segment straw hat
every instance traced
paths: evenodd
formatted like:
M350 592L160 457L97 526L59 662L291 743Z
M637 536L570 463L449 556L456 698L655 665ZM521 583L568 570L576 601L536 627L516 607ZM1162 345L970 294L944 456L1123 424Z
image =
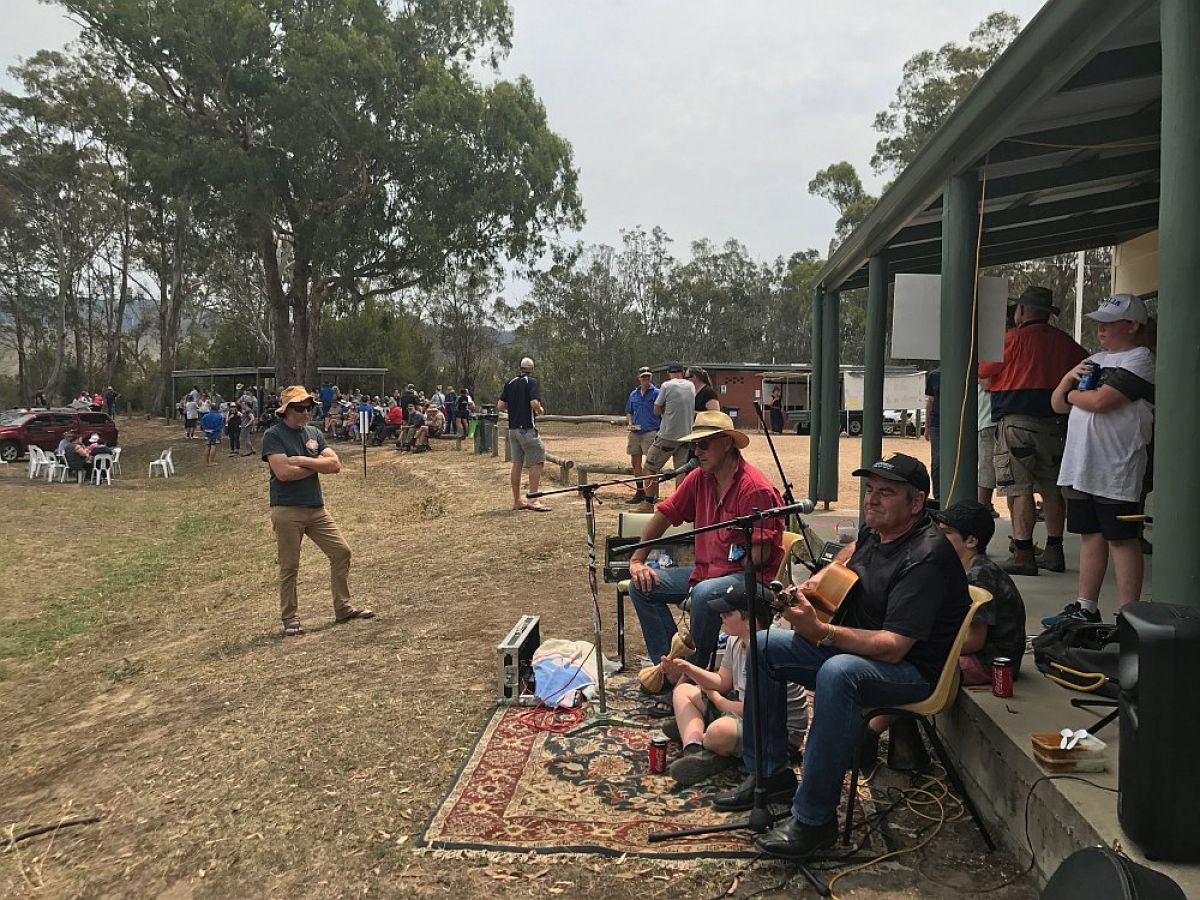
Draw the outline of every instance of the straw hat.
M306 389L303 385L293 385L284 389L280 397L280 403L276 413L281 415L285 413L288 405L294 403L299 404L307 402L315 405L316 402L311 392Z
M728 434L738 449L744 449L749 443L749 436L737 430L732 420L727 414L717 411L706 411L696 414L692 432L680 439L681 443L691 442L715 435Z

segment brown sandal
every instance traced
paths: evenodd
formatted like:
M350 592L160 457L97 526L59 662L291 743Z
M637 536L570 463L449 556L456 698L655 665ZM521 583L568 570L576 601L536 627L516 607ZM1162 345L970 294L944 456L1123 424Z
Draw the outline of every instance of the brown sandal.
M283 637L289 637L304 635L304 629L299 619L294 619L284 623L282 633Z
M375 617L375 613L370 608L362 608L350 607L348 611L336 619L336 624L342 624L357 619L370 619Z

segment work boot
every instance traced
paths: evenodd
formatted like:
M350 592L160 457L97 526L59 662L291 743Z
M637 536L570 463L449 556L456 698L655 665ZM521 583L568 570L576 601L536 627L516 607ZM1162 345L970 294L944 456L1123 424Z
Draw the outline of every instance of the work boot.
M1001 564L1002 569L1010 575L1036 576L1038 572L1038 567L1033 548L1024 549L1016 547L1010 557Z
M739 811L752 809L754 802L754 777L752 773L744 779L735 790L717 796L714 801L714 808L723 811ZM794 772L788 767L765 777L763 786L766 792L768 802L780 803L790 800L794 794L797 786L797 780Z
M904 717L896 720L889 728L888 757L887 766L894 771L919 772L928 767L931 761L916 720Z
M1039 554L1035 552L1035 559L1039 568L1058 573L1065 572L1065 560L1063 544L1049 545Z
M754 846L771 857L801 861L830 848L837 842L837 822L835 818L817 827L801 823L790 816L784 822L771 830L754 838Z
M638 490L634 495L625 501L628 505L637 505L645 502L647 498L643 491Z

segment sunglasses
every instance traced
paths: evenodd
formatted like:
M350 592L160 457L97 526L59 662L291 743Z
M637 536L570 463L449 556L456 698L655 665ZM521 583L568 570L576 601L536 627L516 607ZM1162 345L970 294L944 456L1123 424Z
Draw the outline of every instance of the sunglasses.
M315 404L307 403L305 404L289 403L287 408L291 410L298 411L311 412Z
M707 451L713 442L724 436L725 435L716 435L714 436L706 437L692 442L695 448L702 451Z

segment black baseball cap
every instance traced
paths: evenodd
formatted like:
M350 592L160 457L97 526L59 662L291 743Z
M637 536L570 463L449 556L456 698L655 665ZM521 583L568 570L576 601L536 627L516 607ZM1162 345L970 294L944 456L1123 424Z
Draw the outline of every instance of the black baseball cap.
M852 473L855 477L877 476L884 479L908 484L927 495L930 493L930 479L925 464L916 458L900 453L896 453L874 463L870 468L859 468Z
M726 612L737 611L747 612L748 608L748 603L745 591L745 585L741 582L737 582L709 601L707 605L710 611L718 614Z
M964 537L974 536L978 541L980 549L985 549L995 532L995 523L989 507L977 501L963 500L955 503L943 510L931 511L930 515L934 521L952 528Z

